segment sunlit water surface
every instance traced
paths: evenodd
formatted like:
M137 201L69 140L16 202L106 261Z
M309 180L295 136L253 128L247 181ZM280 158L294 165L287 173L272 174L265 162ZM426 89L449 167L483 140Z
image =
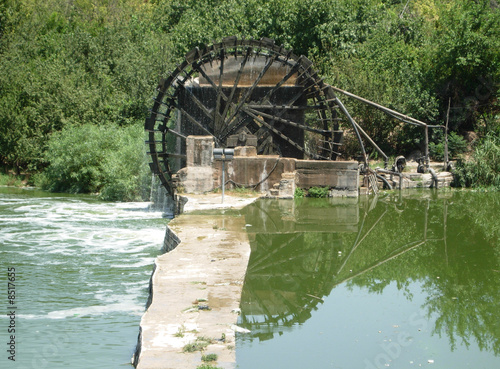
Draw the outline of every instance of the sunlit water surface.
M0 329L1 344L0 368L111 368L128 367L136 345L140 319L144 311L148 295L148 286L154 258L161 251L167 221L157 212L148 212L148 203L105 203L86 196L50 195L41 191L0 188L0 292L0 305L3 311L10 307L7 297L7 268L15 268L16 314L16 362L7 359L10 355L5 349L9 340L8 327L10 321L4 313L0 317Z

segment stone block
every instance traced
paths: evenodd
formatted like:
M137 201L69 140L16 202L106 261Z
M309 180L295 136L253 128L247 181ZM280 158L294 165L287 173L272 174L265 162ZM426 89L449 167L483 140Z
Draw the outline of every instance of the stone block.
M339 161L317 160L297 160L295 166L297 170L305 169L310 170L329 170L333 169L338 170L358 170L358 161Z
M227 147L248 146L252 146L256 147L258 143L257 137L253 135L245 133L246 132L241 132L241 133L234 135L229 136L226 143Z
M338 190L358 191L359 175L358 166L357 162L316 161L310 160L298 160L296 163L297 181L296 185L302 188L321 187L331 187Z
M268 191L275 184L280 183L282 173L293 171L295 159L287 158L281 158L278 156L265 156L260 155L253 157L235 156L234 159L226 164L227 176L225 178L239 184L250 186L259 184L254 190L263 192ZM220 163L216 162L215 166L220 173Z
M256 147L252 146L236 146L234 150L234 156L245 157L253 157L257 156L257 152Z
M294 198L295 190L295 173L284 173L283 172L281 181L279 183L279 197L282 198Z
M188 193L192 193L196 194L203 193L213 190L214 186L213 173L213 167L186 167L178 171L178 175L180 182L180 184L183 188L184 192Z
M198 166L207 167L212 165L213 157L213 136L188 136L186 142L187 167Z

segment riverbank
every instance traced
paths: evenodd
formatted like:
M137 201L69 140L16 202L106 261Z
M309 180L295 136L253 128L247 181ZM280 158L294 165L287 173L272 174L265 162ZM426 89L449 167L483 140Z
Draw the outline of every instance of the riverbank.
M246 197L226 196L222 205L220 193L206 195L189 195L182 214L169 223L166 234L166 247L173 250L156 258L155 265L150 284L150 299L147 310L141 319L137 350L134 360L135 368L190 369L203 365L202 355L212 354L216 359L212 364L220 368L235 368L235 331L240 330L236 325L238 316L242 286L250 254L250 247L243 217L222 215L203 215L190 213L196 210L224 208L242 208L254 201L259 197Z

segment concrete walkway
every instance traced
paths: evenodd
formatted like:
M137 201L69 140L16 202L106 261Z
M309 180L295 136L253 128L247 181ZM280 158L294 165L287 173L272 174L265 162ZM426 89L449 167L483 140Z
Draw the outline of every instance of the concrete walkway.
M241 329L236 326L238 315L242 287L250 254L250 247L245 229L245 221L244 217L217 215L200 215L188 214L193 210L223 207L241 208L257 199L225 196L225 205L220 204L221 195L189 196L184 209L185 213L170 222L166 237L170 243L180 243L175 249L156 258L154 270L151 281L151 303L141 320L138 350L134 359L136 367L140 369L193 369L203 364L201 355L216 354L218 360L211 365L222 368L235 368L235 331ZM208 345L201 351L185 352L187 345L194 348L195 344Z

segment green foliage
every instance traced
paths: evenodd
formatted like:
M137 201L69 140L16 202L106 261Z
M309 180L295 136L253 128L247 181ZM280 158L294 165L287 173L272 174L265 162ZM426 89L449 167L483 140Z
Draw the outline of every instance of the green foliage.
M327 187L312 187L308 190L308 194L310 197L317 198L324 198L328 197L329 193L329 188Z
M221 369L223 368L213 366L210 364L202 364L197 367L197 369Z
M438 19L429 40L433 46L428 48L427 72L430 85L442 100L443 111L448 103L448 98L452 97L452 110L450 116L450 128L455 129L459 128L469 130L473 129L479 117L494 108L498 113L498 106L495 102L495 93L498 89L500 58L500 11L498 6L492 6L489 0L472 1L458 0L451 4L443 3L438 8Z
M462 187L483 188L492 188L500 191L500 136L496 135L490 134L474 148L473 156L468 160L462 159L457 162L455 173L455 184Z
M90 1L83 0L75 2L73 6L54 0L29 0L10 5L13 31L5 34L0 41L2 54L0 62L0 163L23 170L41 170L46 164L43 159L48 136L68 125L97 124L104 125L111 124L130 125L143 121L149 108L151 95L161 70L165 68L164 48L165 42L152 30L147 9L138 0L110 1L99 7L94 7Z
M196 341L185 345L183 348L183 352L190 352L201 351L205 349L211 342L211 339L210 339L206 337L197 337Z
M85 193L100 193L100 197L105 200L119 201L144 199L148 192L143 190L149 178L149 170L146 164L146 156L142 138L143 137L142 126L131 126L123 129L116 125L96 126L87 124L80 126L67 126L62 131L53 133L48 143L48 149L45 158L49 164L46 170L38 177L38 185L45 189L58 192Z
M18 173L43 171L48 165L48 140L59 132L81 126L124 127L142 124L151 106L151 97L160 78L165 76L190 48L218 41L227 36L251 38L269 37L300 55L309 57L327 82L431 124L441 124L451 98L450 131L477 130L484 134L499 125L498 84L500 73L500 10L488 0L471 1L459 0L440 2L426 0L410 2L377 0L242 0L104 0L97 2L89 0L0 0L0 166L16 169ZM388 155L401 155L422 147L423 129L398 122L372 107L341 97L354 118ZM346 159L357 155L358 143L350 133L348 123L341 127L346 131L343 155ZM99 188L107 198L105 189L96 183L117 182L103 177L93 183L71 184L72 190ZM441 149L438 142L431 148L438 157ZM112 193L128 193L125 184ZM118 176L111 169L103 173Z
M203 355L201 359L205 362L210 362L217 361L219 355L211 353L213 354L211 354Z
M23 178L19 176L7 174L0 173L0 186L10 186L19 187L23 185Z
M448 136L448 156L450 160L465 152L467 148L467 143L463 137L452 131ZM442 161L444 158L444 135L440 134L439 140L438 144L433 142L429 143L429 154L431 158L438 161Z
M294 194L294 198L304 198L306 195L306 191L304 189L297 187L296 188Z

